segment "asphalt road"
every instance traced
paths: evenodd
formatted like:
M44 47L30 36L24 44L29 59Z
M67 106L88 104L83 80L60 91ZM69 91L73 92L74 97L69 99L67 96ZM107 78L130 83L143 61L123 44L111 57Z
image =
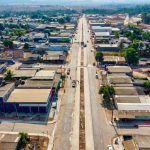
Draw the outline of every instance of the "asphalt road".
M85 62L85 67L87 68L89 84L90 97L90 101L92 120L91 119L93 126L93 134L94 146L94 150L103 150L107 149L107 145L111 143L111 139L115 134L113 127L107 122L106 116L104 110L98 100L100 97L98 94L99 86L99 82L95 77L97 68L94 65L93 67L93 62L95 62L94 53L90 50L94 50L93 49L92 43L90 37L89 26L85 18L83 18L83 37L84 41L87 45L88 46L84 48Z
M77 30L77 33L74 38L69 58L70 62L70 63L65 67L70 68L70 76L68 76L67 80L66 81L65 94L62 100L61 105L60 111L58 119L58 123L54 137L54 143L53 150L70 150L71 146L71 142L70 140L72 129L73 110L75 101L75 95L76 89L71 87L71 81L71 80L72 80L76 80L77 76L77 75L78 55L80 47L79 43L77 43L81 41L81 38L82 34L81 30ZM82 23L79 23L79 27L80 25ZM70 81L70 77L71 77L71 79Z
M105 150L107 146L107 145L111 143L111 139L114 135L115 134L114 130L107 120L106 117L104 110L98 100L101 97L98 95L99 83L99 82L95 77L97 67L93 66L93 62L95 62L94 52L92 51L93 47L90 37L89 26L87 22L85 17L82 17L79 21L79 25L77 30L77 34L74 39L74 43L72 44L70 56L70 62L67 67L71 68L71 76L72 80L77 78L77 73L76 68L80 66L78 66L79 62L78 57L81 46L80 43L82 41L82 37L83 37L83 41L88 45L84 49L84 71L85 69L88 77L85 82L88 82L88 84L85 84L84 88L88 88L89 94L88 92L89 103L88 108L86 108L91 110L91 116L89 117L89 113L84 115L87 115L86 118L90 119L92 126L87 126L89 125L85 126L89 128L91 127L92 132L90 132L86 133L86 136L92 136L87 134L92 133L93 141L94 142L88 141L85 142L87 143L91 142L91 144L94 143L94 150ZM70 150L71 148L71 138L73 127L73 116L74 110L73 110L75 103L75 96L76 90L72 88L71 87L71 82L70 77L69 77L66 82L65 94L62 100L60 111L57 124L58 124L56 130L54 138L54 143L53 150L60 150L60 146L62 150ZM86 129L87 132L91 129ZM88 122L85 123L88 124Z

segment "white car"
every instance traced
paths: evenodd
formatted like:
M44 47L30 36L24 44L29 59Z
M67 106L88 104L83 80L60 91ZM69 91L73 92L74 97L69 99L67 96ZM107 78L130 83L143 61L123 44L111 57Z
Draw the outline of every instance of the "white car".
M113 150L113 149L112 145L107 145L107 149L109 150Z

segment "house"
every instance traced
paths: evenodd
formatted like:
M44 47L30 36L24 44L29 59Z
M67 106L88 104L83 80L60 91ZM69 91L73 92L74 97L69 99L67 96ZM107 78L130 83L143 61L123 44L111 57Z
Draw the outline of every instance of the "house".
M49 44L48 51L61 51L68 52L69 48L69 46L68 45L56 44L51 44L50 46Z
M15 48L19 48L21 46L21 42L17 41L13 41L13 47Z
M146 120L150 118L150 97L145 95L130 95L126 94L128 95L116 95L115 98L115 104L117 108L117 109L114 114L114 115L116 119L116 120L131 119L141 120L140 119Z
M114 73L112 74L108 74L107 77L108 83L115 87L121 87L119 86L124 87L132 87L133 85L131 78L132 77L130 77L125 74L123 74L119 73L121 74L117 73L116 74Z
M7 67L7 63L2 63L4 64L0 64L0 73L4 73L2 72L6 71Z
M126 63L126 61L124 57L114 56L104 56L103 64L108 65L125 65Z
M70 43L71 42L71 38L67 37L49 37L49 42L52 43Z
M4 112L5 110L4 104L7 100L11 93L15 88L15 84L13 83L3 83L5 84L1 83L0 90L0 112Z
M49 89L18 89L14 89L14 90L11 94L6 102L4 103L5 107L5 112L21 112L28 113L26 112L41 113L46 113L48 111L51 95L52 94L51 91L53 90Z
M36 35L35 33L33 37L32 37L34 41L34 42L38 42L43 41L47 38L46 37L44 33L36 33Z
M94 32L109 32L111 35L112 31L112 27L106 27L96 26L92 26L93 33Z
M102 22L104 23L100 22L91 22L90 25L93 26L108 27L110 26L111 25L106 23Z
M65 62L66 58L66 53L62 51L46 51L46 54L44 54L42 59L43 59L44 62L58 63L62 63Z
M132 76L132 69L128 66L108 66L107 69L109 74L112 74L114 73L117 74L115 73L120 74L124 74Z
M120 49L118 44L96 44L96 51L109 52L116 52L117 50L117 53Z
M110 33L108 32L95 32L95 35L96 39L99 38L109 38L110 37Z
M34 77L37 71L35 70L29 70L25 69L27 70L14 70L13 73L14 74L13 78L20 79L21 78L22 79L26 79Z

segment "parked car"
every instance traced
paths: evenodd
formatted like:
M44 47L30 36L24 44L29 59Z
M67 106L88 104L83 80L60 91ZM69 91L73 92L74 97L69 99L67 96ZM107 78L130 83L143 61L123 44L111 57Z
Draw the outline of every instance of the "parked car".
M109 150L113 150L113 149L112 145L107 145L107 149Z
M74 79L72 82L72 87L75 88L76 86L76 81Z
M87 47L87 44L84 44L84 47Z
M98 74L96 72L96 79L98 79Z
M67 71L67 75L70 75L70 68L68 68Z

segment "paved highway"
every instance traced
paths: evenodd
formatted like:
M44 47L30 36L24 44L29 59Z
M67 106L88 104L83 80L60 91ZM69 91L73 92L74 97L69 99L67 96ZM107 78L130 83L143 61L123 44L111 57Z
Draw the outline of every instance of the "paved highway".
M95 77L97 68L93 66L93 62L95 62L94 53L94 52L90 50L93 50L92 42L91 42L89 29L89 25L85 17L83 17L83 38L85 43L87 43L87 47L84 48L85 62L85 66L87 70L88 75L89 89L91 112L92 123L93 131L94 149L95 150L105 150L107 146L107 145L111 143L111 139L114 135L115 134L114 130L111 125L109 125L105 116L106 116L104 110L98 100L100 97L98 94L99 86L99 82ZM86 86L85 88L87 88Z
M77 28L77 33L74 38L73 41L72 47L71 48L71 52L69 58L70 62L66 67L66 68L70 68L70 76L68 76L67 81L66 79L65 94L63 97L61 102L61 106L57 124L57 126L54 138L54 143L53 150L61 150L59 149L66 150L70 150L71 148L71 144L70 140L72 131L73 123L73 114L75 101L75 97L76 89L71 87L71 81L71 80L77 80L77 71L78 61L78 57L80 46L78 42L80 42L82 37L82 31L78 29ZM79 28L81 25L81 21L79 21ZM70 77L71 77L71 79L70 81Z
M85 122L86 146L86 150L106 150L107 145L111 143L111 138L115 135L114 130L109 124L106 119L104 110L99 102L100 97L98 94L99 85L99 81L95 77L97 67L93 66L93 62L95 62L94 52L92 51L93 47L90 37L89 26L85 17L84 17L80 18L76 36L75 35L74 41L72 45L70 56L70 62L67 67L71 68L71 78L79 80L78 76L80 76L80 71L78 71L80 67L81 57L81 47L80 42L84 41L83 42L88 46L83 48L84 54L84 87L85 91L84 95L85 107ZM79 126L76 124L79 124L79 104L80 98L79 100L80 95L77 87L76 89L71 88L71 82L70 77L66 80L65 94L62 100L61 107L56 130L54 138L54 143L53 150L60 150L60 145L62 150L71 150L69 149L75 150L79 149L78 145L79 143Z

